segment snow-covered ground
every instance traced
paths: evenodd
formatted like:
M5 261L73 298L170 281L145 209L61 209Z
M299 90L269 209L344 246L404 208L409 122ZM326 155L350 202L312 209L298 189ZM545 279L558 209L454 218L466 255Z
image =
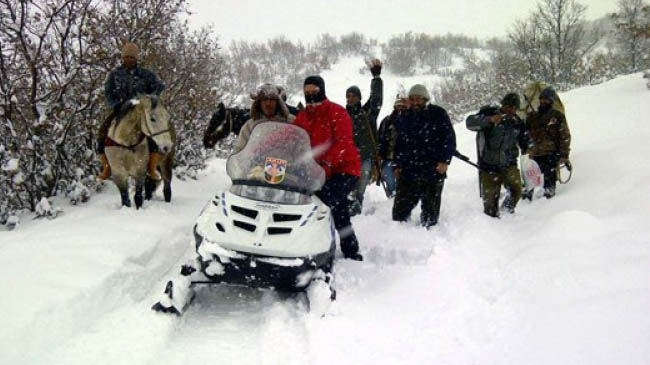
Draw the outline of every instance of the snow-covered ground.
M161 291L165 278L191 250L191 224L214 191L228 186L224 160L212 160L198 181L173 182L174 200L168 205L159 196L139 211L119 207L119 196L112 184L80 208L65 207L65 214L54 220L24 220L18 230L0 233L0 364L182 364L187 363L258 364L650 364L650 191L650 143L650 95L640 73L562 94L573 138L571 159L576 170L570 184L560 186L555 199L521 203L516 214L497 220L484 216L478 196L476 170L458 160L451 165L444 192L440 225L428 231L418 227L418 208L412 223L400 224L390 220L391 203L375 185L369 189L364 215L352 219L366 260L361 263L338 259L335 267L338 298L329 315L322 319L305 313L304 303L292 297L268 291L226 287L201 288L193 305L182 318L152 312L149 308ZM354 74L363 65L353 65L344 78L332 73L325 75L328 93L333 100L341 101L346 87L356 83L368 97L369 75ZM474 135L461 125L455 125L460 151L474 157ZM398 80L387 75L384 115L389 113Z

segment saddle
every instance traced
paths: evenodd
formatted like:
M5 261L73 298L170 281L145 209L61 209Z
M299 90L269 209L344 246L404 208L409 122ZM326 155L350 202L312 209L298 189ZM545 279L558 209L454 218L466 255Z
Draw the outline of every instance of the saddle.
M106 147L118 147L127 149L134 153L135 149L146 137L144 133L140 133L140 135L137 141L134 145L129 146L121 144L110 138L107 133L104 143ZM122 112L113 110L108 116L105 121L108 125L114 120L116 120L116 128L119 123L131 110L131 109Z

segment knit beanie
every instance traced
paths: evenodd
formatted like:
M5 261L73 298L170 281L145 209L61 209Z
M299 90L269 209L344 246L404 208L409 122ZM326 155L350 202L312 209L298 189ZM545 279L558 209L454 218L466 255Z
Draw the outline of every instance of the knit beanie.
M360 100L361 98L361 92L358 86L350 86L346 91L346 98L348 93L349 95L350 93L354 95L356 95Z
M305 94L306 103L315 103L322 102L326 98L325 87L325 83L321 76L313 75L306 78L304 82L304 86L310 84L319 87L320 91L316 95L309 97Z
M553 88L551 87L546 87L540 94L539 99L544 99L550 101L552 103L558 98L557 94Z
M415 96L419 96L423 98L428 101L429 99L430 101L430 96L425 86L420 84L414 84L409 91L408 96L410 97Z
M509 93L505 95L501 101L501 105L504 106L513 106L517 108L518 110L520 107L520 99L517 93Z
M122 57L129 56L135 57L137 59L139 55L139 48L136 44L131 42L128 42L123 45L122 52Z

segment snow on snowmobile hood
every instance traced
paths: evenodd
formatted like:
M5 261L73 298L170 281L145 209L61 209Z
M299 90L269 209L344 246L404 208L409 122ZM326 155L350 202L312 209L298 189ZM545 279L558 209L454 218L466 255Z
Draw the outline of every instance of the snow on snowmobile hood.
M258 186L306 194L311 194L321 188L325 181L325 172L314 160L309 137L303 129L297 126L285 123L273 122L266 122L258 125L254 128L246 145L241 151L231 156L227 162L227 172L234 185Z

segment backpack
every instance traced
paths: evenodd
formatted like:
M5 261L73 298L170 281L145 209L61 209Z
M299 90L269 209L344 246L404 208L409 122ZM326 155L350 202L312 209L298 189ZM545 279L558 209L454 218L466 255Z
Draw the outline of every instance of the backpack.
M524 102L522 106L518 111L518 115L523 119L525 119L527 114L537 111L539 104L539 96L543 90L547 88L549 85L542 81L533 81L528 84L524 90L523 94L524 98ZM553 103L553 109L558 111L565 115L565 109L562 102L558 97Z

